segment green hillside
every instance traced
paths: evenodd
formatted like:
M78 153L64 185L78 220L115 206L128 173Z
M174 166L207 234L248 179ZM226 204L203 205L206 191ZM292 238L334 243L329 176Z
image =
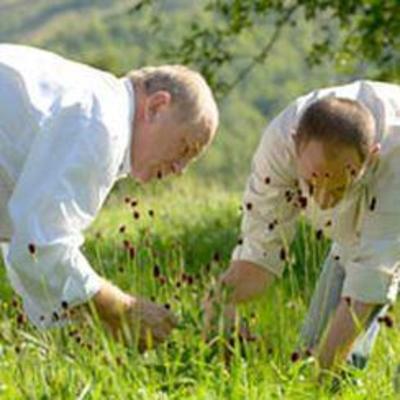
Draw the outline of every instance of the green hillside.
M132 1L90 0L40 0L33 2L13 0L1 0L0 5L0 41L23 43L42 47L81 61L121 74L130 69L148 64L158 64L181 61L167 59L162 50L180 40L194 20L212 24L201 12L204 1L168 0L158 2L156 6L132 11ZM220 183L227 187L238 189L242 188L249 169L249 163L263 128L270 119L292 99L316 87L330 85L348 78L338 76L328 64L310 71L304 60L314 31L312 26L299 23L297 27L286 30L265 64L257 66L249 77L234 89L227 98L220 101L222 121L219 136L207 156L192 169L191 174ZM248 56L223 71L225 76L233 78L267 39L264 27L260 27L240 38L234 45L241 47Z

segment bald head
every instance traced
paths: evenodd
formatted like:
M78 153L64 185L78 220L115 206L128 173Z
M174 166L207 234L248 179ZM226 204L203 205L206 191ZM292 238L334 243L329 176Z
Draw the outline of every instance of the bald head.
M375 128L375 121L370 111L359 102L350 99L331 97L326 97L315 102L308 107L300 119L295 137L296 145L298 150L304 145L311 140L321 141L325 144L327 149L333 148L337 145L342 145L354 148L359 154L361 159L365 160L373 143Z
M147 67L129 72L128 76L136 87L140 87L147 96L149 96L157 92L162 91L168 92L171 96L171 105L174 109L177 121L188 126L187 132L194 136L193 139L204 145L209 143L212 139L217 129L219 121L219 115L217 106L213 95L207 83L200 73L182 65L165 65L156 67Z
M296 133L294 137L296 145L298 175L310 186L310 192L322 209L333 207L339 203L352 183L361 177L365 171L367 166L379 154L379 145L374 144L375 122L371 112L359 102L341 98L327 97L313 103L306 110L300 119Z

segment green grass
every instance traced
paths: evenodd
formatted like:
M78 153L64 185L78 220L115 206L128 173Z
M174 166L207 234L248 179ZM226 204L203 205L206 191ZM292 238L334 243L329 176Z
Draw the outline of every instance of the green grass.
M186 180L156 184L148 190L137 188L131 192L117 190L88 233L84 251L94 268L126 290L153 298L161 304L169 303L181 322L169 341L155 350L142 355L111 342L97 327L78 328L78 333L72 336L74 326L40 333L28 324L18 324L19 307L12 304L13 295L2 267L0 279L0 399L208 399L379 399L396 398L392 386L392 376L399 360L400 338L397 325L392 329L383 328L368 369L357 374L358 386L344 381L340 392L333 394L329 382L317 383L313 361L291 363L290 358L313 288L320 264L329 244L315 240L307 227L301 223L293 250L295 263L287 269L285 276L259 301L246 305L242 311L256 334L260 337L258 342L231 347L232 355L228 364L222 338L218 345L210 348L201 339L201 300L219 273L227 267L231 251L238 238L240 193L230 193L217 188L202 186ZM123 202L125 194L138 200L139 219L133 219L131 207ZM154 264L158 264L167 281L163 284L153 277ZM135 256L132 260L123 245L123 240L129 240L135 248ZM192 285L182 281L182 273L193 277ZM122 224L126 227L125 233L118 232ZM154 217L148 215L149 209L154 211Z

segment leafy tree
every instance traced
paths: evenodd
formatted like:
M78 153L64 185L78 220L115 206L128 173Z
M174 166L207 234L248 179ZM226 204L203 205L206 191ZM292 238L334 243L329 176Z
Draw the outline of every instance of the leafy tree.
M349 74L365 71L372 78L398 81L400 77L400 4L399 0L256 0L209 0L202 11L210 15L210 19L193 21L188 32L183 36L179 42L163 50L165 54L174 60L178 59L182 62L196 65L203 73L222 97L227 94L259 64L266 61L285 27L295 29L300 20L314 23L317 28L310 50L306 56L309 65L314 66L327 59L334 60L338 69ZM243 57L242 48L236 46L241 37L248 32L263 26L268 34L259 48L235 76L228 81L224 76L224 67ZM145 0L136 4L135 10L157 3L157 0ZM270 31L271 23L275 28Z

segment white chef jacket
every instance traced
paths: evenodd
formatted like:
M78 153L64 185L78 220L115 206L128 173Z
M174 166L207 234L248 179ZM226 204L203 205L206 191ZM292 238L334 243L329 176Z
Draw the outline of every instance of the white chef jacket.
M6 263L8 276L14 288L22 297L25 309L31 321L39 327L46 327L56 323L64 305L71 307L86 301L100 289L100 279L79 249L84 241L82 233L94 219L115 181L130 172L129 153L134 106L134 94L132 85L127 78L119 79L108 73L66 59L46 51L18 45L0 44L0 239L10 243L6 252Z
M266 129L253 159L251 175L248 180L243 202L242 239L233 252L232 259L250 261L266 268L277 276L281 276L287 259L288 247L294 235L296 219L303 210L316 230L333 239L332 253L343 263L346 275L342 295L368 303L383 303L394 300L397 292L398 271L400 264L400 86L380 82L366 81L357 81L347 85L317 90L297 99L272 121ZM369 167L361 179L350 187L343 200L332 209L322 211L309 194L304 183L297 177L295 162L295 148L292 136L303 112L312 102L326 96L335 96L359 101L371 111L376 123L375 142L382 144L379 161Z

